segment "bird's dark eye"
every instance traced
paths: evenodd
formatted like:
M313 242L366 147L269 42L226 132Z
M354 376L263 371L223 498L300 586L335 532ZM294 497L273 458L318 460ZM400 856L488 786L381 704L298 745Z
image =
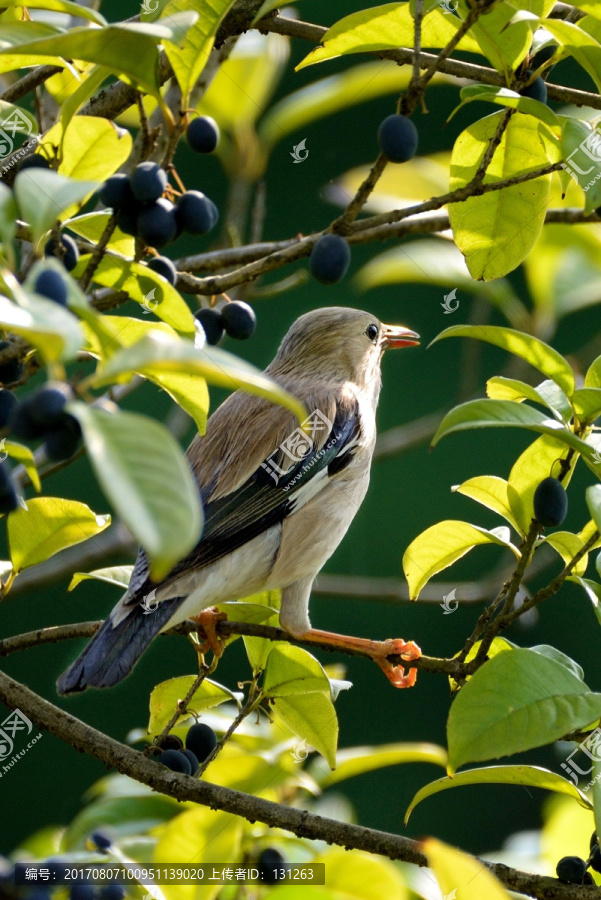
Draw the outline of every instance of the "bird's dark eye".
M376 340L379 334L379 330L376 324L370 324L367 328L365 333L369 340L375 343Z

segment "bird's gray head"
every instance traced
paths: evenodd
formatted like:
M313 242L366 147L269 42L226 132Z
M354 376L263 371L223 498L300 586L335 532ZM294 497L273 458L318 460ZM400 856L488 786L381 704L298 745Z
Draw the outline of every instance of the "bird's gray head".
M351 381L361 387L373 379L378 373L383 352L387 349L417 345L420 336L403 326L392 326L381 323L377 317L364 311L342 307L326 307L306 313L296 320L283 339L276 356L268 369L270 376L285 375L314 377L331 381Z

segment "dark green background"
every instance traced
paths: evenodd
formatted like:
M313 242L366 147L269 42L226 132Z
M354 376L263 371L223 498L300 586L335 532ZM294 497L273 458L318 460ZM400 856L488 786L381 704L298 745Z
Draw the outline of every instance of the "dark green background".
M450 486L478 474L507 475L513 461L532 438L524 432L481 431L447 438L430 454L426 445L374 465L370 491L348 534L324 571L357 575L400 576L403 550L420 531L443 518L463 518L485 526L499 525L499 519L467 499L451 493ZM394 286L359 295L350 282L354 271L389 244L354 247L351 273L341 284L327 288L311 280L293 292L256 303L259 323L255 337L245 345L229 341L223 346L262 367L268 363L285 331L301 312L324 305L349 305L369 309L385 321L404 323L422 333L422 347L386 356L379 419L380 432L457 402L462 344L448 340L427 351L427 343L450 322L440 309L444 291L435 286ZM414 814L409 829L402 829L403 812L417 788L442 774L432 767L411 765L378 771L344 785L361 823L410 835L432 834L476 852L494 849L512 831L539 826L541 794L514 787L467 788L426 801ZM350 109L303 129L276 147L266 175L267 197L266 240L322 229L337 212L320 198L320 188L352 166L369 162L376 156L375 133L380 120L394 110L395 98L391 96ZM83 641L45 647L12 657L3 666L10 674L87 722L122 741L130 729L147 725L148 694L157 681L194 671L194 652L183 639L167 638L154 643L128 680L111 691L58 700L53 681L82 647ZM398 741L429 741L444 744L449 695L447 680L422 674L414 691L394 691L377 667L364 660L349 660L348 675L355 687L339 697L340 747ZM105 772L103 765L47 735L0 782L2 808L0 850L5 853L32 831L49 824L67 823L80 808L82 793ZM314 626L375 638L398 636L415 639L429 655L452 654L460 648L479 611L472 606L445 617L438 605L395 605L313 596L311 611ZM576 658L584 665L589 686L600 689L598 626L588 601L571 585L546 604L536 629L514 631L509 637L526 646L547 641ZM7 635L46 625L104 617L118 597L114 589L89 582L68 595L65 581L49 589L6 600L0 608L0 634ZM471 105L446 126L442 124L459 99L457 88L443 87L427 91L428 115L417 113L421 154L451 147L457 135L471 121L491 110ZM85 458L44 483L44 493L84 500L97 512L109 511ZM175 160L187 186L207 191L223 210L227 183L216 160L194 156L182 145ZM571 317L553 341L558 350L569 353L581 346L601 325L599 309L593 308ZM302 18L327 25L363 5L356 0L308 0L298 7ZM482 547L444 575L451 580L483 577L499 562L501 550ZM294 73L290 64L276 98L361 60L355 57ZM593 478L585 469L573 479L567 528L578 530L585 520L583 489ZM249 673L239 643L229 650L219 668L218 678L233 687ZM169 410L167 396L147 384L129 404L159 418ZM483 395L485 378L497 373L505 358L500 352L483 345L479 383ZM108 0L101 10L114 21L137 13L137 3ZM552 79L590 88L587 78L563 63ZM172 256L204 250L211 244L206 240L180 239ZM307 138L308 160L301 165L293 165L289 152L300 139ZM525 757L559 770L559 761L548 749ZM461 306L451 323L469 321L471 298L459 291ZM310 47L293 41L291 63L297 64ZM212 396L212 409L221 397L216 391ZM147 447L150 456L161 448Z

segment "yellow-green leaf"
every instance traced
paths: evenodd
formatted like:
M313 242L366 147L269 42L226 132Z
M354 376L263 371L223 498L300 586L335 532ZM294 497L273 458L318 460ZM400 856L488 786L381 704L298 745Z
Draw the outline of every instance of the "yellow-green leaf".
M133 569L133 565L123 565L98 569L90 572L78 572L74 573L68 586L68 591L72 591L76 587L83 581L88 580L97 580L114 586L124 590L128 587Z
M427 838L421 845L444 897L457 896L458 900L483 900L510 900L510 896L495 876L478 860L455 848L449 846L433 838Z
M540 481L552 474L557 475L559 468L558 462L565 459L569 452L568 448L560 441L548 435L543 435L527 447L517 460L511 470L508 482L513 491L509 496L511 507L522 532L526 533L534 515L533 502L534 493ZM572 460L572 465L567 477L563 479L564 488L568 486L577 455Z
M546 542L556 550L566 565L570 562L575 555L583 548L584 542L580 536L566 531L560 531L549 534L546 538ZM581 576L585 573L588 562L588 553L586 553L573 569L572 574Z
M449 204L449 215L455 241L464 255L472 277L486 281L504 276L515 269L528 255L542 230L550 192L551 176L547 175L530 181L469 198L462 202ZM484 185L502 181L514 175L536 170L560 160L561 154L547 126L528 115L513 113L484 176ZM450 190L461 189L472 180L504 113L499 113L477 121L464 130L455 143L452 156Z
M61 216L84 202L99 185L98 181L86 181L69 178L56 172L43 169L26 169L16 176L14 189L17 202L21 215L31 227L32 237L35 244L48 231Z
M336 770L328 772L324 771L323 766L315 765L311 767L310 772L322 789L344 780L385 767L409 763L430 763L446 769L447 755L445 748L429 743L408 743L398 742L376 746L364 746L347 748L338 752Z
M40 494L41 488L41 481L36 467L34 455L30 448L22 444L10 441L5 438L0 441L0 452L3 448L8 456L23 466L36 492Z
M53 497L43 497L27 500L27 510L20 508L9 514L7 528L10 555L15 573L44 561L59 551L84 541L103 531L110 523L111 519L110 515L97 515L86 505L80 502Z
M87 116L76 116L68 124L65 131L63 122L59 122L44 136L44 140L54 145L63 144L63 156L58 171L60 175L76 179L86 179L101 182L116 172L129 157L133 143L130 133L122 129L117 129L111 121L97 117Z
M0 295L0 327L22 336L38 349L47 362L72 359L84 343L83 333L77 319L66 309L46 298L30 293L19 285L4 272L4 278L9 280L12 291L19 304L11 302L7 297Z
M445 520L425 530L409 545L403 557L403 570L409 586L410 599L416 600L426 583L436 574L454 563L477 545L494 543L508 548L519 558L519 551L509 540L509 529L503 527L490 531L463 521Z
M457 492L471 498L501 515L520 533L521 529L513 514L509 497L514 491L507 481L497 476L476 476L453 488Z
M155 736L161 732L176 710L178 702L184 699L197 677L191 675L173 678L158 684L152 691L150 697L150 715L148 731L151 736ZM179 718L189 718L192 713L199 713L222 703L230 701L234 698L233 692L206 677L187 704L187 713Z

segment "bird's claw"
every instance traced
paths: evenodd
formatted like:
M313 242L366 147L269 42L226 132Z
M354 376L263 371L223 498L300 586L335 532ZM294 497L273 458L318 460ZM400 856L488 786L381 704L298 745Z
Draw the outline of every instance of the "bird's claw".
M408 668L407 675L403 666L399 664L393 665L388 657L396 655L407 661L417 660L421 655L421 649L412 641L406 642L402 639L389 639L381 643L381 650L374 656L374 660L383 671L392 685L398 688L406 688L414 686L417 676L417 667Z
M211 650L216 658L222 657L224 646L224 642L223 638L219 636L216 629L219 622L228 620L226 612L219 612L216 607L211 607L201 611L198 615L190 617L192 620L199 625L205 637L205 641L198 647L198 652L203 654Z

